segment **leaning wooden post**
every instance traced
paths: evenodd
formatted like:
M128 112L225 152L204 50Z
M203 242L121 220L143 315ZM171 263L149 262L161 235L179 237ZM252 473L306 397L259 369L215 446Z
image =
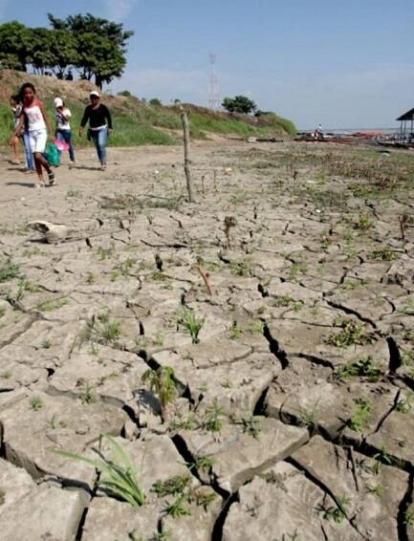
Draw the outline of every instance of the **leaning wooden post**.
M190 166L190 134L188 118L185 111L181 106L181 116L183 128L184 148L184 168L186 179L188 195L188 199L190 203L194 202L191 173Z

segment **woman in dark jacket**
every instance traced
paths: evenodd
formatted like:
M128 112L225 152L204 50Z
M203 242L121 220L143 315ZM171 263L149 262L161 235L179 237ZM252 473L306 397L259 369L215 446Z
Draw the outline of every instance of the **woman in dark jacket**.
M96 91L92 91L89 96L91 102L85 109L81 123L79 134L81 136L86 125L89 121L89 128L88 133L92 139L95 145L102 170L106 170L106 147L108 135L112 130L112 122L111 115L107 107L100 102L100 94Z

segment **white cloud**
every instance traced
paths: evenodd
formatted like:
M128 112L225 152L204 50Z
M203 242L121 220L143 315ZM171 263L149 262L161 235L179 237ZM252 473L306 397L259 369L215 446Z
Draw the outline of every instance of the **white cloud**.
M133 11L138 4L140 0L103 0L104 8L105 10L104 17L116 22L124 22Z

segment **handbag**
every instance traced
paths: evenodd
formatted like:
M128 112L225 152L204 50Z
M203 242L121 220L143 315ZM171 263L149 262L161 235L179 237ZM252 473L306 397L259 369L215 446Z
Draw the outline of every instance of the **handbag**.
M50 166L58 167L60 164L60 153L56 144L52 143L48 143L46 147L45 155L48 162Z

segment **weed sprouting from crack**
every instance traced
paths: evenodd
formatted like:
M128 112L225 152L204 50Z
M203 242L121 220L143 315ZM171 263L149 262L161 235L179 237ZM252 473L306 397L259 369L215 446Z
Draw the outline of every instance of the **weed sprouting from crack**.
M191 483L191 477L187 475L173 477L164 481L158 481L154 483L151 489L159 498L172 496L176 498L166 506L165 512L173 518L178 518L191 515L191 510L189 506L194 501L197 506L201 506L206 510L211 503L216 499L217 495L210 487L200 487L192 488Z
M41 311L42 312L47 312L56 310L61 308L69 303L69 299L66 297L58 297L60 298L51 299L44 301L40 303L36 306L37 310Z
M369 254L368 258L375 261L386 261L390 262L396 260L397 256L395 252L388 247L384 247L376 250L375 250Z
M243 260L245 261L232 261L229 265L230 271L234 276L245 277L249 277L253 275L253 271L250 263L251 262Z
M144 382L149 382L150 390L156 394L160 402L161 416L163 422L167 421L169 416L168 413L168 406L174 402L178 395L176 383L174 374L174 370L170 367L164 366L165 367L160 367L156 370L149 369L143 374L142 378Z
M99 486L109 495L126 502L133 508L139 508L145 503L145 494L140 484L137 472L133 463L130 457L120 444L115 441L111 436L105 434L101 436L109 445L111 452L111 458L105 457L100 450L92 449L99 457L94 459L68 451L56 450L54 452L59 455L73 460L83 462L91 466L100 472Z
M214 402L210 407L206 409L206 414L204 419L202 425L204 429L213 432L220 432L223 427L223 422L224 412L223 408L218 405L217 398Z
M43 408L43 403L40 397L34 396L30 401L30 406L32 410L37 412Z
M19 265L15 263L10 259L7 260L0 264L0 283L9 281L19 277L21 273Z
M362 433L367 426L371 416L372 411L372 407L371 403L367 400L363 398L359 398L354 400L356 406L351 418L349 419L348 423L349 429Z
M353 320L344 320L339 323L342 329L339 333L329 335L326 340L326 344L337 347L346 348L355 345L364 345L370 342L370 337L366 334L364 325L361 324Z
M191 337L193 344L199 344L199 334L204 324L204 318L198 318L194 312L194 311L187 308L184 308L178 318L178 324L183 326L189 333Z
M80 338L81 343L88 341L106 345L117 343L121 335L121 325L119 321L115 320L111 320L110 316L108 312L104 312L93 317L87 321L85 326L81 333Z
M376 382L380 380L383 375L381 370L373 361L372 356L368 356L351 363L348 363L340 367L336 372L336 377L340 380L345 382L346 381L353 377L362 377L366 378L370 382Z
M320 505L317 509L321 515L323 519L334 522L340 525L347 517L347 509L350 504L350 500L347 496L343 496L338 499L338 505L326 507L325 505Z
M190 483L191 479L189 475L185 475L181 476L175 476L164 481L157 481L152 485L151 491L155 493L159 497L182 494Z

